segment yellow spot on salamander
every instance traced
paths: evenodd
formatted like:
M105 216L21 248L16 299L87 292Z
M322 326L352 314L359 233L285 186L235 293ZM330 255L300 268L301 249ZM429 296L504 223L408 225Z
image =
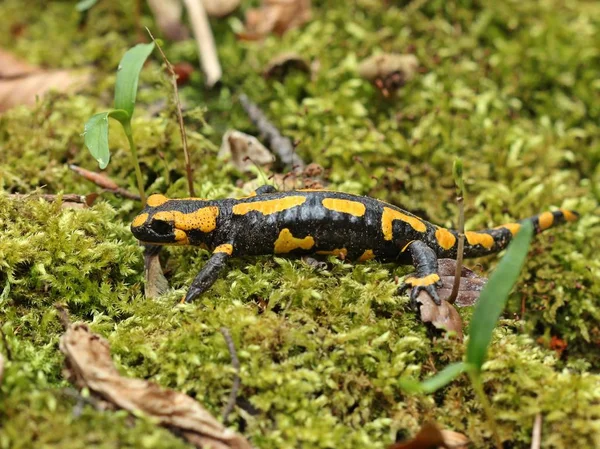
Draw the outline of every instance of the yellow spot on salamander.
M307 250L312 248L315 242L312 236L308 236L303 238L298 238L294 237L288 228L283 228L274 244L274 253L278 254L283 253L288 253L291 251L299 248Z
M219 214L219 210L217 206L207 206L190 213L185 214L179 211L162 211L155 214L153 218L159 220L168 221L172 221L177 229L184 231L197 230L207 233L213 231L216 227L216 219Z
M372 259L375 258L375 255L373 251L374 250L368 249L363 252L363 254L359 257L358 261L360 262L364 262Z
M538 221L540 230L545 230L551 227L553 223L554 219L554 215L550 212L544 212L538 216Z
M435 236L440 247L447 250L453 247L456 243L456 239L455 235L451 233L448 229L442 228L438 228L435 233Z
M501 228L505 228L509 230L513 236L517 234L521 226L519 223L509 223L501 226L499 227Z
M167 197L161 194L154 194L147 198L147 205L151 207L157 207L165 203L170 200Z
M494 245L494 241L493 237L489 234L470 231L465 233L466 241L471 245L476 245L478 244L482 246L487 249L491 249Z
M341 258L344 259L347 257L348 252L346 248L339 248L341 249L326 250L322 250L316 251L316 254L323 255L333 255Z
M427 276L420 278L413 277L409 277L405 279L405 283L410 285L414 287L417 286L428 286L434 284L440 280L439 274L434 273Z
M560 209L566 221L573 222L573 221L577 221L578 217L579 216L575 213L569 210L565 209Z
M366 206L363 204L357 201L330 198L326 198L322 200L323 206L328 209L338 212L345 213L358 217L360 217L364 215L366 211Z
M213 253L226 253L227 255L231 255L233 252L233 246L230 244L223 244L218 246L214 249Z
M184 231L177 229L174 230L175 240L178 245L185 245L189 244L189 240L187 235Z
M144 213L139 215L133 220L132 225L134 227L138 227L144 224L147 219L149 215L148 213Z
M237 204L232 208L233 213L239 215L244 215L253 211L258 211L264 215L268 215L286 210L303 204L306 200L306 196L291 196L270 200L249 202L245 202Z
M394 220L401 220L408 224L415 230L419 232L426 232L426 224L416 217L408 215L385 206L384 209L381 220L382 220L382 229L385 240L392 240L393 236L393 229L392 225Z

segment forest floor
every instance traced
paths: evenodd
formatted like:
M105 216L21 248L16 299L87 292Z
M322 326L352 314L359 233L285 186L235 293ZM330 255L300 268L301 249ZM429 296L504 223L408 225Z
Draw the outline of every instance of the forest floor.
M218 417L227 401L235 375L221 327L229 328L241 363L240 401L230 416L231 425L259 448L385 448L397 439L412 436L428 420L468 436L476 448L494 447L483 409L465 375L431 396L407 394L399 386L404 377L424 379L463 357L465 344L429 331L410 307L408 297L396 296L397 280L412 268L372 262L354 265L331 257L326 268L318 271L302 261L268 257L232 261L230 268L196 304L177 304L210 253L192 248L168 247L161 257L172 290L156 299L145 299L143 251L128 228L141 203L104 192L91 208L67 209L34 196L16 200L9 193L89 194L99 189L70 170L69 163L98 171L97 163L85 148L81 134L87 118L112 106L116 67L124 52L139 40L131 2L102 1L92 8L84 25L72 2L28 2L5 0L0 3L0 47L44 68L93 69L94 80L78 95L52 94L31 107L15 107L0 116L0 315L4 363L0 397L0 448L185 448L188 444L147 418L86 406L79 412L62 372L64 358L57 345L63 331L54 304L65 303L73 320L82 320L110 342L113 358L122 374L149 380L192 396ZM244 41L235 37L244 22L243 9L226 18L211 20L223 71L222 83L208 91L198 69L181 91L197 197L222 198L248 194L242 186L258 173L243 173L216 157L221 139L228 128L258 134L237 100L242 92L249 96L284 134L298 142L297 155L325 167L328 188L386 200L441 226L456 227L457 210L451 164L459 156L465 163L467 230L491 227L556 208L577 209L582 219L535 237L522 274L494 335L483 381L506 448L529 448L535 416L542 416L542 448L600 448L600 46L600 3L590 1L554 0L531 2L412 1L386 7L372 0L314 2L311 21L280 36L271 35L260 41ZM171 87L156 51L142 71L133 128L148 192L187 197L184 162ZM414 78L388 97L358 74L359 61L381 52L414 53L421 66ZM137 188L125 135L112 123L110 141L113 156L105 173L131 192ZM313 75L294 70L283 79L265 79L261 72L273 57L291 50L313 63ZM195 41L164 42L164 50L171 61L199 65ZM499 260L498 256L466 262L488 276ZM140 22L160 35L149 12L144 10ZM471 308L460 309L468 337Z

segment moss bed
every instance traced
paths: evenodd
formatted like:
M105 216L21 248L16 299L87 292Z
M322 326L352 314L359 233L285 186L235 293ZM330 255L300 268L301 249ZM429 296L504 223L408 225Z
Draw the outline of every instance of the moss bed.
M319 272L300 261L266 257L234 261L212 290L194 305L175 305L209 253L189 248L169 248L162 258L173 290L157 300L143 299L143 253L127 227L140 204L106 193L89 209L71 210L38 199L12 200L8 193L89 193L98 189L68 169L71 162L96 171L97 165L83 146L82 126L92 114L110 108L116 67L123 52L137 41L131 2L103 1L93 8L83 28L72 1L28 2L5 0L0 3L0 46L44 67L94 68L95 81L77 96L51 95L32 108L18 107L0 116L0 321L7 342L0 345L7 360L0 390L0 448L184 448L188 445L146 418L132 419L124 412L101 412L87 405L79 415L61 372L64 359L57 346L62 331L53 303L66 303L73 319L83 320L110 341L115 361L124 375L141 377L191 395L219 417L233 383L233 366L219 327L229 327L241 361L242 403L231 415L232 424L259 448L383 448L398 438L411 435L428 419L469 436L476 448L493 447L482 409L465 376L432 396L406 395L398 386L403 375L425 378L462 357L465 345L432 335L410 310L407 298L395 296L394 276L406 273L408 268L372 263L353 265L332 259L327 269ZM198 195L213 198L241 195L240 183L250 179L215 157L221 137L228 128L257 133L236 100L241 91L249 95L285 134L299 141L298 155L327 169L331 188L385 199L441 225L453 226L457 215L451 171L454 158L463 157L469 194L466 205L467 229L487 227L559 206L579 210L581 221L538 235L494 338L483 378L507 448L529 448L534 416L543 415L542 448L600 448L600 45L600 2L557 0L530 2L329 0L314 2L314 19L300 29L260 42L239 42L234 35L243 22L243 9L229 18L212 22L225 76L217 89L206 91L199 71L181 92L188 112L186 121ZM170 87L156 54L142 72L134 128L148 191L185 197L184 163ZM414 52L424 70L390 99L356 74L359 60L378 52ZM314 78L296 71L280 81L262 79L261 70L274 55L291 50L321 64ZM136 187L125 138L115 125L111 132L112 160L106 173L132 191ZM170 61L198 64L195 42L164 43ZM468 262L488 273L499 260L494 257ZM141 23L155 29L152 17L144 10ZM552 350L559 338L567 345L562 353ZM460 311L467 325L471 310Z

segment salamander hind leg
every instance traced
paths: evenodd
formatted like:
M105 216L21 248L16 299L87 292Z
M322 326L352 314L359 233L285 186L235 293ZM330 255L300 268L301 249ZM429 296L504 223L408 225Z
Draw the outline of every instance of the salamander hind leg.
M207 291L216 281L220 273L226 265L227 261L231 256L233 249L232 245L228 244L224 244L215 248L212 255L208 261L200 271L193 281L187 293L184 301L188 303L194 300L203 293Z
M422 241L413 241L404 249L409 251L413 260L413 264L416 270L414 275L410 275L405 279L404 284L399 290L403 290L407 288L411 288L410 296L411 302L415 303L420 292L423 291L427 292L432 299L438 306L442 303L437 293L436 288L441 286L440 278L437 272L437 257L434 251Z

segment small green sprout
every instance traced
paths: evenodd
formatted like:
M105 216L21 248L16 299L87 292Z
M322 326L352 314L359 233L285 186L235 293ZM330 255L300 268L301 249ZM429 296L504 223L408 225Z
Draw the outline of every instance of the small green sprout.
M83 133L85 144L92 155L98 162L101 169L107 168L110 158L110 153L108 141L108 117L116 119L122 126L128 140L134 164L138 187L143 205L145 205L146 200L143 181L131 127L131 121L134 111L139 75L143 65L154 48L154 43L148 44L139 44L127 51L119 63L115 89L114 109L93 115L86 124Z
M452 364L433 376L420 383L409 379L402 379L399 386L407 391L429 394L445 386L463 372L467 372L474 389L482 404L486 414L498 448L503 448L499 438L493 413L487 397L484 392L481 376L482 367L486 359L489 345L492 339L492 334L512 289L517 280L525 261L533 234L533 225L532 221L526 221L522 225L514 240L509 245L507 251L482 291L472 317L469 332L469 339L466 355L466 361Z

